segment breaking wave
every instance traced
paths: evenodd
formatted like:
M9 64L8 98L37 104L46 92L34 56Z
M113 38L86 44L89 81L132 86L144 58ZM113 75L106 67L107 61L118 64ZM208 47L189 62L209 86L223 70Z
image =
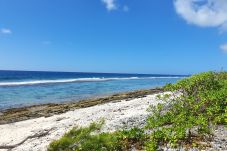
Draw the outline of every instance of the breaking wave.
M180 78L184 78L182 77L127 77L125 78L82 78L70 79L66 79L50 80L41 80L25 81L9 82L0 82L0 86L16 86L29 85L46 84L62 83L66 83L81 82L96 82L103 81L120 80L128 80L145 79L163 79Z

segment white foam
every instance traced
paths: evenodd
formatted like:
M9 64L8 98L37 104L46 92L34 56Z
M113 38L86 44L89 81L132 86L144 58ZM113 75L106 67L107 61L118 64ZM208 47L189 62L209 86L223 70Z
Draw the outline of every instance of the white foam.
M70 79L66 79L50 80L41 80L27 81L11 82L2 82L1 81L0 86L11 86L28 85L43 84L60 83L64 83L81 82L90 82L101 81L118 80L123 80L138 79L138 77L131 77L129 78L82 78Z
M175 76L173 77L169 76L163 77L165 76L161 77L146 77L146 79L174 79L187 78L185 77Z
M164 79L179 78L183 78L181 77L139 77L141 78L137 77L129 77L125 78L82 78L70 79L66 79L50 80L42 80L26 81L9 82L0 82L0 86L15 86L28 85L45 84L61 83L65 83L82 82L96 82L103 81L120 80L128 80L145 79Z

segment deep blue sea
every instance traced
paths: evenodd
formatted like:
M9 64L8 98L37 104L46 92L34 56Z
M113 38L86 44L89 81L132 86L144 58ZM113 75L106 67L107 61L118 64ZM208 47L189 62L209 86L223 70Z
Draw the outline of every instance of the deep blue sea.
M56 103L68 101L77 101L83 99L100 96L108 95L120 92L150 88L152 88L165 85L167 83L173 83L186 76L178 75L168 75L146 74L123 74L101 73L90 73L68 72L51 72L29 71L0 71L0 110L11 108L38 104L51 103Z

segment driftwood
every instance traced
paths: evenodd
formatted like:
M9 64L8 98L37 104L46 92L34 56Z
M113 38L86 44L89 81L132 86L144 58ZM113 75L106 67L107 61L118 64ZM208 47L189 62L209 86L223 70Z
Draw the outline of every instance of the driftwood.
M10 150L21 145L26 141L29 139L43 137L49 134L49 133L52 129L49 130L44 132L38 133L35 134L27 137L20 142L16 144L12 145L0 145L0 149L9 149Z

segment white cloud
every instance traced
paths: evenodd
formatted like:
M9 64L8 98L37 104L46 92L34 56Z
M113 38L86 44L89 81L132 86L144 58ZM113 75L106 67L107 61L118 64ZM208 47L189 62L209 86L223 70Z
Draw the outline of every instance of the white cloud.
M102 0L102 2L106 5L106 9L109 11L116 10L117 9L116 0Z
M129 7L126 5L119 5L121 4L117 3L117 0L101 0L105 5L107 10L110 11L116 10L120 10L126 12L130 11L129 10Z
M12 34L12 31L10 29L6 28L2 28L1 30L0 28L0 33L5 34Z
M220 48L223 52L227 53L227 43L222 45L221 44Z
M179 15L189 23L203 27L220 27L220 29L225 30L227 30L227 0L174 0L174 3L176 11Z

